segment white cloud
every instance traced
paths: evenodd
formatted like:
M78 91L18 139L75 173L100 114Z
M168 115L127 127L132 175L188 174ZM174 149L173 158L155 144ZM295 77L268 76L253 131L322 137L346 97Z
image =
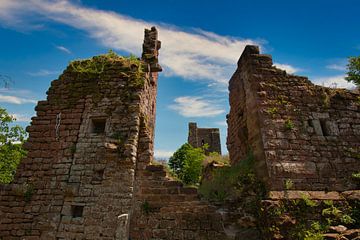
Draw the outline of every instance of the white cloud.
M174 151L162 150L155 150L154 153L154 157L157 159L168 159L173 155Z
M31 76L46 76L59 74L59 71L45 70L47 69L42 69L36 72L29 72L28 74Z
M67 48L63 46L59 45L60 46L55 46L58 50L62 51L68 54L69 54L73 53Z
M185 117L211 117L219 115L225 112L226 111L222 109L212 101L204 99L200 97L182 96L184 97L179 97L174 100L175 104L168 106L172 109L179 112L179 114Z
M315 77L312 81L317 84L320 85L328 87L339 88L344 88L351 89L355 88L355 85L345 80L346 75L336 75L338 76L320 77Z
M21 98L16 96L4 95L0 94L0 102L10 103L15 104L20 104L33 103L33 104L38 102L36 100Z
M249 44L254 44L261 45L259 41L221 36L214 33L194 29L194 30L186 32L173 26L134 19L114 12L88 8L81 5L76 5L66 0L58 1L34 0L23 1L17 0L2 0L3 7L0 10L0 18L4 21L15 21L20 18L26 18L29 14L36 15L86 31L93 38L98 40L105 46L110 48L132 52L139 55L141 50L144 28L148 28L155 24L159 30L159 38L162 42L162 46L160 62L167 74L180 76L192 80L205 80L209 82L213 85L225 85L236 67L236 63L245 46Z
M327 65L326 68L328 69L340 71L346 71L347 67L346 69L346 64L329 64L331 65Z
M287 64L274 63L274 66L278 68L286 71L287 73L292 74L293 74L301 70L301 69L295 67L291 65Z
M15 118L17 122L30 122L31 120L31 116L26 116L28 115L13 113L15 114L9 114L11 115Z

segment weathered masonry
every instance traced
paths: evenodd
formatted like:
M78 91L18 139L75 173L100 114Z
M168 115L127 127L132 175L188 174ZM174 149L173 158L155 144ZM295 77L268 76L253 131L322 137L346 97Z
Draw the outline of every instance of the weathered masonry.
M162 70L158 62L160 43L155 27L145 30L142 59L120 57L112 52L85 60L72 62L57 80L52 81L47 100L39 102L36 108L37 114L28 128L29 138L26 147L28 154L20 163L13 184L0 185L0 240L55 240L102 239L133 240L162 239L171 240L258 239L261 234L259 226L270 228L274 222L281 223L276 219L270 219L266 211L259 221L251 210L269 209L268 205L284 199L300 199L303 193L316 200L329 199L340 202L347 198L354 202L359 200L359 191L345 191L358 188L349 178L353 172L360 172L360 111L359 94L345 90L325 88L311 84L307 78L290 75L272 66L271 56L259 54L258 47L247 45L238 63L238 68L230 81L230 112L228 116L228 134L227 143L232 164L239 163L251 150L255 158L256 172L267 185L268 195L259 201L257 209L249 206L247 197L254 200L254 193L236 200L227 206L216 207L205 201L200 200L196 188L185 186L167 176L167 171L163 165L152 165L158 72ZM208 142L212 151L220 152L220 141L218 129L198 129L195 123L189 123L189 143L197 147ZM294 183L293 191L275 191L284 189L284 182L289 180Z
M288 74L284 71L273 67L271 56L260 54L257 46L247 46L238 62L238 67L231 79L229 84L230 98L230 112L228 116L228 131L227 144L231 160L233 164L244 158L248 151L253 151L256 159L256 169L258 173L273 190L284 189L284 181L291 180L294 184L295 189L308 190L340 190L355 189L355 185L350 181L352 173L360 172L360 109L359 94L343 89L334 89L314 85L307 78Z
M194 147L201 147L208 143L209 146L207 150L206 148L206 152L216 152L220 154L221 154L220 132L218 128L198 128L196 123L192 122L189 123L188 142L189 144Z
M23 239L27 240L40 239L48 240L77 239L115 239L126 240L131 234L131 239L205 239L222 238L224 233L220 221L220 216L213 207L199 201L196 189L183 187L181 183L169 179L163 166L152 166L157 84L158 72L162 70L158 62L158 54L161 44L157 39L157 31L154 27L150 30L145 30L142 59L126 58L118 56L112 52L85 60L72 62L58 79L53 81L49 90L47 100L39 102L36 108L37 116L32 118L32 123L27 129L29 137L26 147L29 155L21 161L13 184L0 186L0 239Z

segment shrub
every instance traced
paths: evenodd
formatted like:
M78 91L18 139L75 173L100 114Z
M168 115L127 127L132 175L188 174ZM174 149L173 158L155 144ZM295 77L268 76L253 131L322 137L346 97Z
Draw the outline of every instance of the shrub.
M204 161L205 157L204 149L200 148L194 148L189 143L185 143L177 150L169 160L169 166L176 174L181 181L186 184L198 184L200 180L202 168L202 162Z
M212 179L203 181L199 188L199 193L205 198L212 201L222 202L229 198L239 198L244 195L250 192L253 194L254 192L260 195L264 194L264 188L261 182L257 180L255 174L253 170L254 160L253 156L250 152L247 157L234 166L225 166L219 169L216 169Z

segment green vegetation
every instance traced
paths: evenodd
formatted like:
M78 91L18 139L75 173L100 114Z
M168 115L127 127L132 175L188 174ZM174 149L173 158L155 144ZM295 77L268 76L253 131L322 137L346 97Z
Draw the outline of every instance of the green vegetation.
M213 173L212 179L204 179L199 189L200 194L206 199L211 200L209 201L223 202L227 199L237 199L247 195L247 193L252 192L251 194L252 196L255 191L255 195L262 196L265 192L263 184L256 178L253 168L254 162L254 157L250 152L247 157L234 166L226 166L218 169Z
M359 228L359 203L353 203L351 204L345 200L334 202L332 200L316 201L310 199L307 195L303 195L301 199L292 200L286 199L280 200L279 203L272 205L265 210L261 209L262 214L259 216L260 226L271 226L267 229L262 227L262 231L267 235L280 237L282 240L285 235L287 239L302 240L319 240L324 239L322 234L329 232L330 226L344 225L349 228Z
M202 166L202 162L204 161L205 157L204 149L200 148L194 148L189 143L185 143L177 150L169 160L169 165L172 170L184 184L198 184L200 180L201 176Z
M119 71L119 77L126 79L127 84L121 97L125 101L131 100L135 98L135 90L144 86L145 80L145 74L143 70L144 67L141 60L133 55L127 57L123 57L110 50L107 54L97 56L87 59L71 61L63 77L66 76L66 72L72 73L71 78L64 78L72 80L66 85L66 91L69 95L69 99L66 107L72 107L81 99L88 95L92 95L92 101L96 104L103 98L105 93L104 89L110 88L109 83L111 76L104 74L105 72L117 70ZM53 99L58 104L62 103L61 99Z
M278 113L278 108L277 107L274 107L267 109L267 113L271 114L272 117L274 117L274 115Z
M359 89L360 85L360 56L358 57L351 57L348 59L347 70L348 70L347 75L348 75L345 79L349 82L353 82Z
M285 122L285 129L290 130L292 130L295 126L292 120L290 119L286 119Z
M18 125L10 126L15 120L15 118L9 115L5 109L0 108L0 183L10 183L13 179L17 166L22 158L26 155L26 151L22 147L26 137L26 133L24 129Z
M282 105L286 105L290 102L287 101L285 96L278 96L277 101L278 104Z
M286 179L284 184L285 186L285 190L291 190L293 186L294 185L292 180L290 179Z
M205 166L213 162L219 164L228 165L230 164L229 159L229 155L220 155L219 153L215 152L211 152L206 156L204 161L203 162L203 166Z

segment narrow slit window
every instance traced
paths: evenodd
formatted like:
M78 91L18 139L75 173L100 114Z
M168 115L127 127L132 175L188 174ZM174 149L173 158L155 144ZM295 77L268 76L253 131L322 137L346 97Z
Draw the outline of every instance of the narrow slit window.
M323 136L329 136L331 135L329 130L328 129L326 124L326 120L322 120L321 118L320 123L320 124L323 134Z

